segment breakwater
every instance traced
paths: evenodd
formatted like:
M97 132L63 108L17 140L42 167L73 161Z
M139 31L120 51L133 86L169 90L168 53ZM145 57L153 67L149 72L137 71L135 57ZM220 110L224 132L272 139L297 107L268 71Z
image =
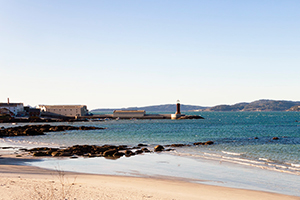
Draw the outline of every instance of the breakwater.
M78 120L93 119L129 119L171 119L171 114L146 114L143 116L136 117L128 116L116 117L112 114L96 114L98 115L86 116L81 116L77 117ZM204 119L204 117L197 115L185 115L179 118L177 119Z

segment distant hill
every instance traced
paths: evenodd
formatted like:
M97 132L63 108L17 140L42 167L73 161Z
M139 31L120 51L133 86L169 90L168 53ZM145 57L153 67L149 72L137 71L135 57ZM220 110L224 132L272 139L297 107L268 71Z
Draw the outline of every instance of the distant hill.
M300 111L300 105L295 105L297 106L294 106L287 110L288 111Z
M132 107L124 108L106 109L96 109L90 111L92 112L112 112L115 110L144 110L147 112L175 112L176 110L176 104L167 104L163 105L159 105L140 107ZM203 110L209 108L207 107L190 105L187 105L181 104L181 111L185 112L195 110Z
M283 101L285 100L280 101L272 100L260 100L249 103L240 103L232 105L220 105L212 107L204 110L207 111L294 111L297 109L291 109L292 107L300 105L300 102L288 101Z
M181 110L182 112L193 111L197 110L198 111L300 111L300 101L287 101L283 100L279 101L275 100L268 100L262 99L264 100L258 100L250 103L242 102L244 103L239 103L232 105L219 105L212 107L207 107L191 105L187 105L181 104ZM119 108L111 109L95 109L90 112L112 112L115 110L144 110L147 112L175 112L176 110L176 104L166 104L164 105L159 105L140 107Z

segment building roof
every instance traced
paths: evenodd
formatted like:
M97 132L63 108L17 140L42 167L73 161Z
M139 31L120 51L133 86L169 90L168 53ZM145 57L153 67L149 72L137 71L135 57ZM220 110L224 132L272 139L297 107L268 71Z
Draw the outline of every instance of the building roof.
M20 105L23 105L23 103L0 103L0 107L16 107Z
M79 108L86 107L86 105L39 105L39 107L54 108Z

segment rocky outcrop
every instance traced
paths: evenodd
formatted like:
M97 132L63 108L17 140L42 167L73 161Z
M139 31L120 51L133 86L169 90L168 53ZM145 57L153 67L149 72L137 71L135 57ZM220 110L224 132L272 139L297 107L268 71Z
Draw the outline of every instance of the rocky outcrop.
M130 147L123 145L118 145L120 146L112 145L105 145L101 146L95 145L75 145L70 147L64 148L58 149L60 148L54 148L44 147L28 149L21 149L19 150L30 152L34 156L42 156L63 157L78 158L78 156L89 157L103 157L111 159L117 159L123 156L129 157L131 156L138 155L146 153L160 152L165 151L171 151L176 149L166 148L164 147L178 147L178 148L186 146L193 146L190 144L178 144L164 145L166 146L160 145L156 145L152 150L145 144L140 144L136 146ZM192 145L211 145L215 143L212 141L208 141L206 142L197 142Z
M154 151L157 152L163 151L164 149L165 148L161 145L158 145L154 147Z
M24 136L44 135L45 133L46 132L57 132L71 130L90 130L103 129L105 128L86 126L78 126L80 127L74 126L61 125L57 126L52 126L48 124L43 124L45 125L31 125L21 126L6 128L6 129L2 127L0 130L0 137L22 136Z
M204 117L197 115L186 115L179 118L180 119L204 119Z
M208 141L206 142L197 142L193 144L195 145L211 145L215 143L212 141Z
M112 145L105 145L101 146L93 145L77 145L70 147L61 149L55 148L35 148L27 150L28 149L24 149L22 150L30 152L33 156L42 156L63 157L68 157L77 158L77 156L92 157L103 157L110 158L108 157L115 158L119 158L123 156L131 156L144 153L148 153L152 152L149 149L145 148L132 152L133 148L128 148L127 146L123 145L118 146Z

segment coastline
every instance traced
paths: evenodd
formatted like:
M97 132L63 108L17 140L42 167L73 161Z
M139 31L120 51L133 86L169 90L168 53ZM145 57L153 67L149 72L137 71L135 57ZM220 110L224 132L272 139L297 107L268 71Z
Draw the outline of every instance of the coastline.
M3 186L14 187L11 183L17 183L18 187L14 190L23 190L25 186L30 190L36 192L35 183L39 181L40 185L47 185L47 190L60 187L55 170L57 166L69 176L71 180L78 175L89 175L97 179L103 179L102 177L118 177L125 178L124 181L131 182L143 179L140 185L147 185L150 180L168 181L164 184L171 184L178 181L184 183L234 189L239 190L254 191L273 194L292 195L299 200L300 192L298 187L299 179L299 168L292 171L295 175L280 172L293 167L300 162L290 162L285 165L280 162L273 162L271 157L260 155L255 159L247 159L244 153L264 149L234 150L227 144L240 144L232 139L239 141L239 134L231 135L229 139L222 137L216 139L216 146L208 147L204 146L198 147L179 147L176 151L168 152L143 154L129 158L123 157L117 160L104 159L104 157L94 158L80 157L76 159L44 157L30 159L15 149L49 146L63 148L77 144L94 144L96 140L100 145L107 144L127 144L132 147L140 142L144 142L152 148L157 144L176 144L177 140L182 143L194 141L205 141L206 138L210 139L215 137L208 135L209 131L202 126L212 126L213 130L226 136L232 133L232 128L240 133L244 126L241 120L249 116L235 118L217 115L199 125L193 121L157 121L153 120L145 121L134 120L122 121L88 122L92 125L109 127L104 131L67 131L59 133L50 133L43 136L26 137L12 137L2 141L3 151L12 153L21 158L7 159L6 175L10 174L12 169L16 169L17 179L5 179L1 180ZM287 123L281 123L282 119L265 123L271 126L269 134L250 134L248 130L243 133L241 141L251 145L256 144L266 144L277 149L291 143L297 142L297 136L286 133L294 132L298 125L290 117ZM179 187L175 190L162 189L169 191L169 196L163 197L152 195L135 197L138 199L178 199L176 193L188 189ZM76 189L79 178L71 188L78 191L74 194L93 193L93 190L88 190L89 181L83 179L81 187ZM125 199L115 196L115 191L109 187L106 194L100 198L104 199L109 196L113 199ZM97 180L95 184L90 186L102 194L99 187L104 188L111 179L102 184ZM213 124L220 124L219 119L226 120L220 125L233 124L225 131L222 125L218 130ZM224 145L226 152L213 156L219 145ZM143 187L131 185L133 195L134 190L141 191L147 190L148 186ZM26 165L33 168L29 171L18 164ZM216 187L210 194L219 193ZM278 125L288 131L282 133ZM271 140L273 136L278 136L280 140ZM19 175L22 179L23 175L29 178L25 180L20 180ZM111 186L122 191L117 183L112 182L119 187ZM236 126L235 120L239 121L242 125ZM200 198L202 194L192 191L196 195ZM76 123L75 126L82 126L84 123ZM181 137L181 132L190 137ZM132 195L128 195L125 197L132 200ZM186 194L187 198L180 199L194 199ZM100 199L96 196L88 199ZM213 199L206 195L204 199ZM184 131L177 131L178 126ZM157 138L155 134L165 137ZM191 132L187 128L194 127ZM253 196L249 199L259 199ZM246 199L240 195L239 199ZM278 157L282 154L273 154ZM260 139L252 139L256 136ZM299 154L291 154L295 157ZM46 169L52 169L50 173ZM55 182L53 186L50 181ZM264 129L259 129L263 133ZM243 143L242 147L247 147ZM40 178L35 179L36 175ZM162 184L161 188L166 187ZM123 179L118 181L122 183Z
M280 194L268 192L233 188L220 186L208 185L200 183L194 183L174 177L153 177L149 178L143 177L137 177L93 174L73 172L63 172L64 176L65 186L69 188L70 198L83 199L173 199L179 200L188 199L229 199L233 200L244 199L259 199L263 200L267 199L280 200L300 199L300 197ZM39 160L34 158L14 158L11 156L0 157L0 177L1 185L0 189L1 199L38 199L39 193L52 193L51 189L56 188L58 193L61 189L61 179L58 175L60 168L58 171L37 167L25 165L25 162L33 162Z

